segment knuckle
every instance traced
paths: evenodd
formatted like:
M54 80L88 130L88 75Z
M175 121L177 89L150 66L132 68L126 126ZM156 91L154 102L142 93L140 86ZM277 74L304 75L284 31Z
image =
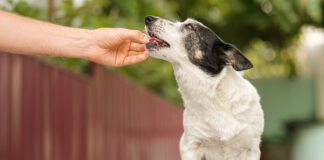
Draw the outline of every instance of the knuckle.
M141 37L143 35L142 32L138 31L135 31L135 35L139 37Z

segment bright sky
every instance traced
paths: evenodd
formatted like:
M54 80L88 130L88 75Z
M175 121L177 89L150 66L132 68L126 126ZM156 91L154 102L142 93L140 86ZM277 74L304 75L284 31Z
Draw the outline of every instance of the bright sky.
M303 33L305 33L302 39L302 44L310 48L316 47L320 47L318 46L324 45L324 30L315 28L313 27L308 27L304 30L305 32Z

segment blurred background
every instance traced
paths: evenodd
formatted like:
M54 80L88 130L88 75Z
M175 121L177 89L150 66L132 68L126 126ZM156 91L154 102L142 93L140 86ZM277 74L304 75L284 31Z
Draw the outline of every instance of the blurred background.
M25 57L0 53L0 160L29 159L59 160L64 159L111 159L152 160L179 159L178 141L182 131L182 103L173 74L172 68L168 63L150 58L145 62L127 67L111 68L96 65L84 60L56 57ZM161 0L157 1L149 0L0 0L0 9L30 17L63 25L83 28L122 27L144 30L144 15L154 15L173 20L182 21L189 17L199 20L212 29L224 40L237 46L254 63L254 68L246 72L245 76L256 86L261 96L261 101L265 114L265 129L261 148L263 160L324 160L324 35L324 0L318 0Z

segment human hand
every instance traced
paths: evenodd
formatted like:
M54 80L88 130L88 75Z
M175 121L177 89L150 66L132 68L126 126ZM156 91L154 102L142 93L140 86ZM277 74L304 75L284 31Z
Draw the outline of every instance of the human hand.
M90 30L87 35L88 35L82 46L84 52L83 55L89 60L98 63L106 65L115 66L123 66L137 63L147 59L148 53L145 49L145 45L148 41L145 34L139 31L119 28L99 28L101 29Z

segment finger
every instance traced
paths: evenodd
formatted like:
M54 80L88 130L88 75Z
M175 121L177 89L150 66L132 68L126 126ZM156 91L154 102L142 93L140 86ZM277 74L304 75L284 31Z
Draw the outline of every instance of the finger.
M143 33L137 30L133 30L125 29L125 30L122 34L122 38L125 40L131 40L132 42L141 43L143 44L149 42L149 41L146 35Z
M130 44L131 44L129 40L126 41L120 45L116 54L115 62L116 66L119 66L123 64L124 62L124 60L128 55Z
M142 52L133 51L129 51L128 54L128 56L132 56L136 55L145 54L142 50Z
M129 65L133 64L138 63L147 59L148 58L148 54L145 50L145 52L142 53L144 54L135 55L126 57L124 61L123 65Z
M142 52L145 51L145 45L143 44L136 43L132 42L130 45L130 46L129 50L132 51Z

